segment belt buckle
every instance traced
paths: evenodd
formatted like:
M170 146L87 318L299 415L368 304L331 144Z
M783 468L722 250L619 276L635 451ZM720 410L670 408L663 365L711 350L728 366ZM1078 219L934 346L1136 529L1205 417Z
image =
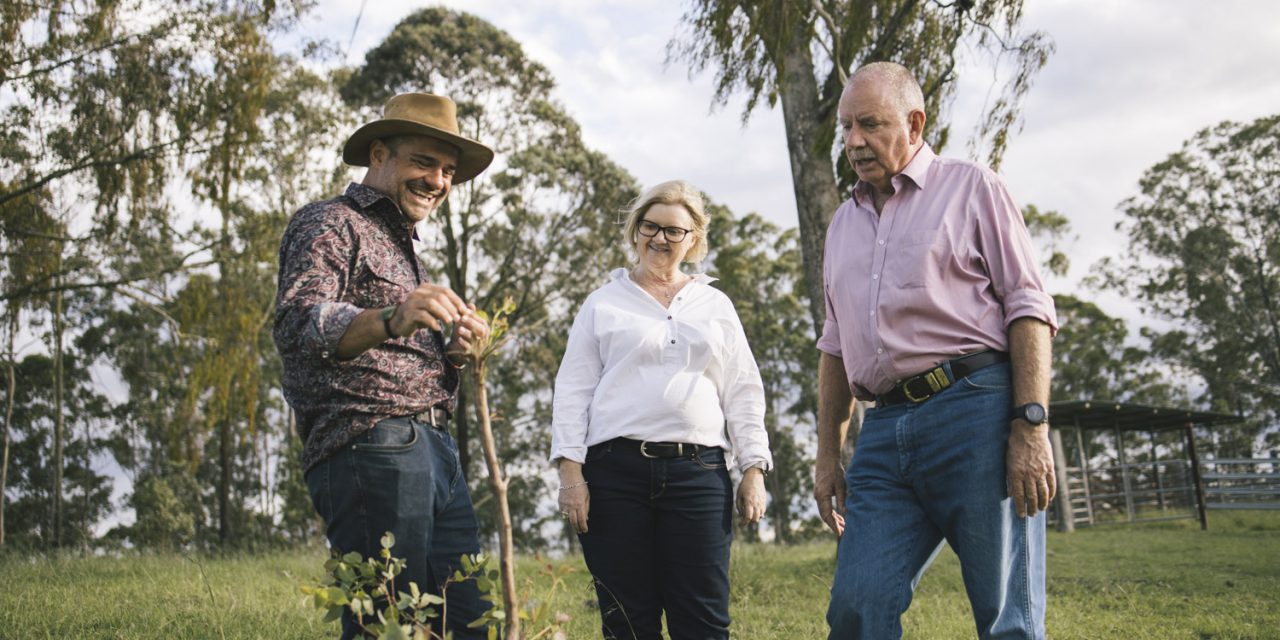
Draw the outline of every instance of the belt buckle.
M640 446L640 452L643 457L651 459L659 459L661 456L649 453L647 450L647 445L652 444L648 441L641 441ZM676 448L676 457L683 457L683 443L674 443Z
M943 367L940 366L928 372L910 379L903 383L902 388L905 397L913 404L918 404L925 401L938 392L949 387L951 383ZM932 390L928 393L918 397L913 394L910 388L910 383L917 379L922 379Z

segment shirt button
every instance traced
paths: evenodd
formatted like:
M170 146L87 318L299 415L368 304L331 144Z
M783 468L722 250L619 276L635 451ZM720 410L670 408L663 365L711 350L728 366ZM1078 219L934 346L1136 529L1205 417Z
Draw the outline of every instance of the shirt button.
M885 240L881 239L879 241L878 239L878 244L882 246L885 244Z
M873 277L873 280L878 280L878 273L874 273L872 277Z
M676 344L676 339L675 341L674 339L669 342L672 344Z
M668 320L671 320L673 316L669 315L667 317Z
M877 354L883 354L883 348L877 348Z

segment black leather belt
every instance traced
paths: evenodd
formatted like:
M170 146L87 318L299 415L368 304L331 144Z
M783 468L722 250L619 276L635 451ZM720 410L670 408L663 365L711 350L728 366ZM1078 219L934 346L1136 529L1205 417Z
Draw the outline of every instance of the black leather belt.
M619 437L596 446L608 445L611 449L636 451L643 457L655 459L664 459L688 457L692 457L704 451L718 449L718 447L688 443L643 441Z
M448 410L437 406L409 417L424 423L429 424L433 427L443 429L451 416Z
M877 406L888 406L906 402L915 403L923 402L935 394L947 388L957 380L985 367L1010 360L1007 353L993 350L988 350L959 357L943 363L930 370L902 381L885 393L877 396Z

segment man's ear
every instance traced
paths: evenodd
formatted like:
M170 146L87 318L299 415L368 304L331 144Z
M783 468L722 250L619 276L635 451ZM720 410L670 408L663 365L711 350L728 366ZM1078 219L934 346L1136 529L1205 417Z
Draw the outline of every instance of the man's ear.
M375 139L370 143L369 160L369 164L370 168L380 168L382 164L386 161L390 154L390 148L380 139Z
M922 137L924 128L927 118L925 112L921 110L913 110L908 115L908 119L910 139L910 144L913 145L919 143Z

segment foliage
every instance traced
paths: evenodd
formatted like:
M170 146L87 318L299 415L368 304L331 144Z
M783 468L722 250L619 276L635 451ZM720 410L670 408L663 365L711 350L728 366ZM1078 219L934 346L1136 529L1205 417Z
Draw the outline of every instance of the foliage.
M325 623L340 620L345 610L349 609L362 630L383 640L425 640L441 637L432 631L431 621L438 618L443 622L448 611L444 607L449 585L475 579L482 592L489 592L497 573L486 570L486 559L482 557L461 556L463 570L448 578L442 587L442 594L423 592L414 581L397 588L395 579L407 562L390 554L395 542L395 536L388 531L380 540L380 558L363 558L357 551L340 555L336 552L324 565L326 576L320 585L305 585L301 587L302 593L311 597L315 608L325 611Z
M781 230L755 213L736 219L726 207L714 204L707 206L709 257L716 284L734 303L764 383L766 403L765 424L775 465L765 482L772 499L767 513L778 544L793 541L793 525L810 507L812 458L807 454L814 444L809 425L816 421L816 400L811 382L818 355L811 338L813 331L802 294L803 271L794 229Z
M688 31L668 44L669 58L688 60L692 72L714 68L716 87L714 102L723 105L736 91L746 92L745 120L762 100L771 106L781 103L787 134L809 306L815 331L825 318L821 277L821 259L827 223L853 178L846 160L838 159L841 186L837 187L837 166L833 159L837 103L848 74L856 67L872 61L896 61L913 70L924 89L929 127L925 133L936 149L943 149L950 135L944 114L955 92L958 60L965 50L994 52L997 66L1004 55L1012 56L1015 66L999 98L991 106L979 128L979 136L990 141L988 162L998 168L1009 137L1019 125L1019 104L1054 48L1045 34L1037 32L1018 38L1017 28L1022 16L1022 0L968 0L957 2L906 0L781 2L696 0L683 18Z
M1200 402L1214 410L1249 416L1253 433L1280 417L1280 197L1274 188L1280 181L1280 117L1265 117L1248 124L1226 122L1202 131L1184 143L1182 149L1147 170L1140 181L1141 194L1124 201L1124 219L1116 227L1128 236L1130 251L1104 262L1099 271L1105 285L1137 299L1152 317L1171 323L1168 329L1151 333L1152 352L1162 361L1191 370L1205 382ZM1247 432L1236 436L1235 455L1251 455L1254 437Z

